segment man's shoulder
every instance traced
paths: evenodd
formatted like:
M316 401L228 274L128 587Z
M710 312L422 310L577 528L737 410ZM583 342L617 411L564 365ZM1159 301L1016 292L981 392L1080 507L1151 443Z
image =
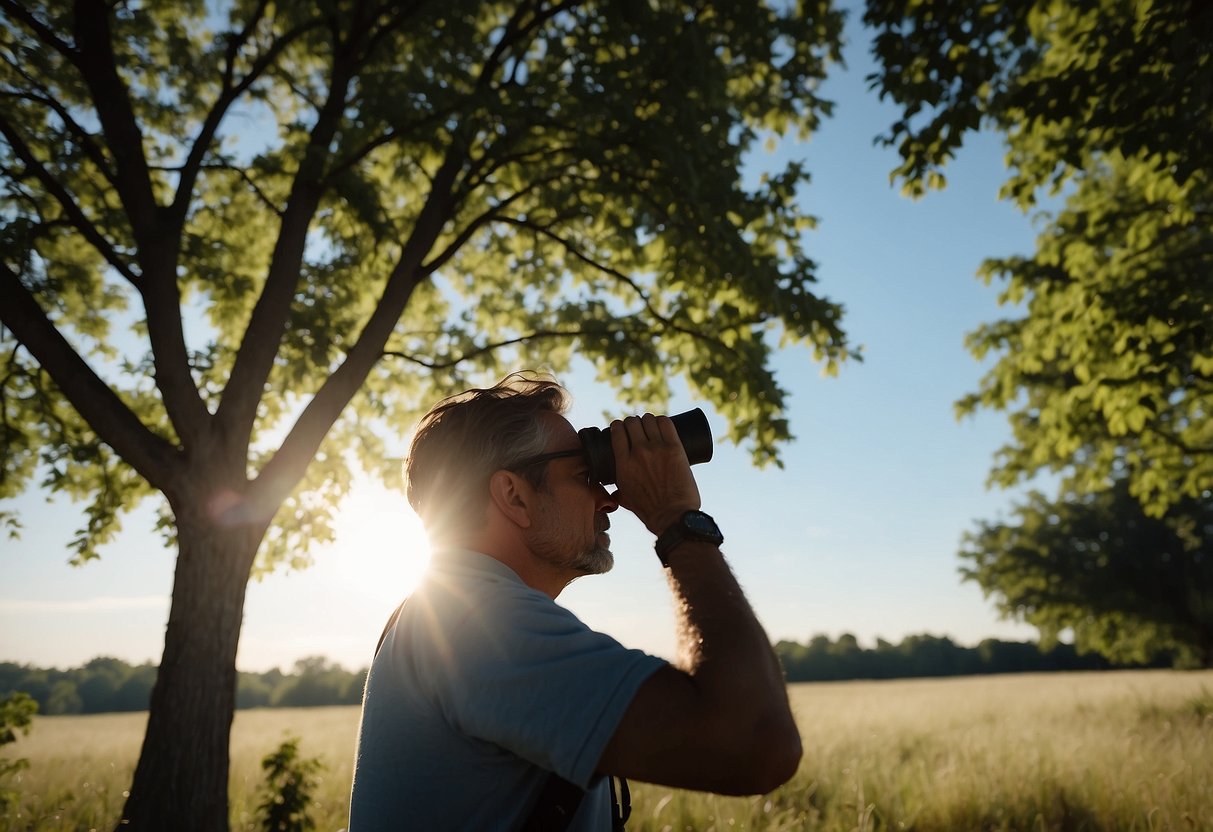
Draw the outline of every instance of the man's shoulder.
M556 606L549 597L524 583L513 570L492 556L469 550L449 550L435 554L423 579L410 598L459 609L519 605Z
M550 633L564 633L586 627L575 615L543 593L526 585L507 567L489 556L463 550L436 555L425 577L406 602L401 618L413 637L427 644L460 646L473 651L478 643L500 644L506 640L535 637Z

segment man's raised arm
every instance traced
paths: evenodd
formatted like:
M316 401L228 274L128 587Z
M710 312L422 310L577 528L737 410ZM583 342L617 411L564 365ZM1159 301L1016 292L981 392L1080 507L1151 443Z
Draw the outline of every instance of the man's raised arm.
M716 544L693 538L684 540L664 554L675 607L680 645L678 665L665 667L647 680L637 693L602 756L598 768L601 773L678 787L730 794L758 794L770 791L792 778L802 757L800 738L788 701L783 675L767 637ZM678 522L685 512L700 509L699 493L674 427L668 418L646 415L610 425L619 483L618 503L636 514L657 536Z

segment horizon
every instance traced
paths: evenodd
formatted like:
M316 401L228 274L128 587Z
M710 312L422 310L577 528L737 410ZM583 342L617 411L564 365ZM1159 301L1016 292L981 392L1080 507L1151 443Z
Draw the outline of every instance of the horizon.
M823 637L832 648L849 638L854 639L858 653L880 656L884 650L912 656L917 644L909 644L909 653L905 652L908 643L917 640L936 643L946 642L959 653L977 652L987 644L1033 648L1041 658L1048 657L1058 650L1069 654L1071 659L1102 663L1107 667L1059 668L1050 669L1032 668L991 669L957 672L913 672L891 676L850 675L836 679L792 679L788 668L789 682L927 678L956 676L1068 672L1106 672L1119 670L1176 669L1163 653L1147 661L1114 661L1095 651L1079 652L1073 642L1060 640L1050 647L1042 647L1037 640L1011 640L988 637L974 643L968 644L930 633L912 633L895 642L879 637L871 644L865 644L851 633L842 633L836 639L819 632L802 641L781 640L771 643L777 655L781 655L780 647L786 645L796 648L808 648ZM370 661L358 666L349 666L322 654L296 658L290 666L275 665L261 668L239 668L237 673L258 676L277 674L285 678L293 678L305 672L300 666L320 660L325 671L334 671L346 674L364 674L370 670ZM85 670L95 662L119 662L131 670L158 667L157 660L131 661L117 656L98 654L72 667L46 666L0 658L0 667L13 666L36 672L72 673ZM813 655L811 661L829 661L839 659L839 654Z

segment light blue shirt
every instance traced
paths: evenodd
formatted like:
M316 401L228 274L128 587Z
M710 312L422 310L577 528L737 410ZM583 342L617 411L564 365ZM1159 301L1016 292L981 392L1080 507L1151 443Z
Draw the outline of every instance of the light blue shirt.
M481 553L452 550L435 554L426 577L407 602L373 662L365 691L354 774L349 832L388 830L507 830L519 828L530 812L551 771L588 790L569 829L610 831L610 800L608 780L595 776L597 762L640 685L665 662L589 629L575 615L527 585L506 565Z

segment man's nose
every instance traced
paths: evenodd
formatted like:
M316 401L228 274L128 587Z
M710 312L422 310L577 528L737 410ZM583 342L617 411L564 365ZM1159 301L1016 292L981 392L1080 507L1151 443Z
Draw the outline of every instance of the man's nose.
M614 511L619 507L618 503L606 489L603 485L597 484L598 493L597 498L598 510L609 513Z

